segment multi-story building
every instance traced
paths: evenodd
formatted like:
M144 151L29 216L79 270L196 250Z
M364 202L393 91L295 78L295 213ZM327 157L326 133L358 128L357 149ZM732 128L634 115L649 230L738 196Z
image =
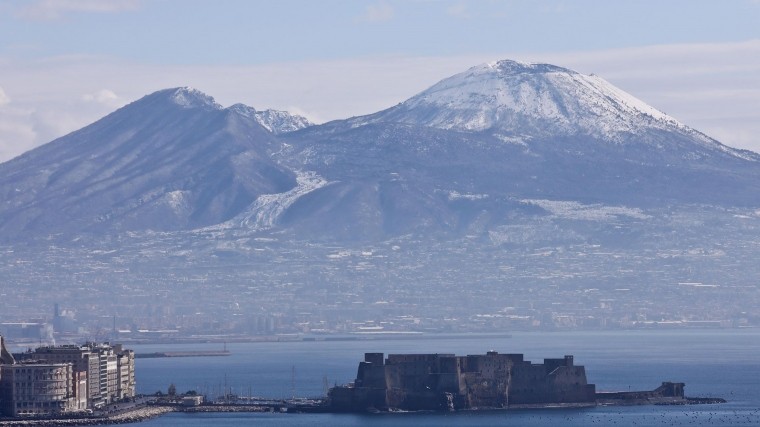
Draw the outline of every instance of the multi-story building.
M123 399L129 397L133 397L135 394L135 370L134 365L135 359L134 350L124 349L121 343L113 346L117 358L118 380L116 394L119 399Z
M52 415L84 409L81 405L85 404L75 395L74 372L72 363L49 363L28 361L28 362L0 366L0 393L2 400L0 409L6 416L40 415Z
M120 345L112 346L108 343L87 343L83 345L43 346L18 355L19 360L26 360L43 361L47 363L72 363L74 373L84 373L84 391L88 408L96 408L123 398L135 396L134 363L134 353L130 350L126 350ZM77 377L80 382L82 377Z

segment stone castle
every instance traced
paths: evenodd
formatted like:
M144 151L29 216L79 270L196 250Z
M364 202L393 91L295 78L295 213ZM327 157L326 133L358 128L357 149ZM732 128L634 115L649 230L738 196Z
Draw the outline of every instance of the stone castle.
M584 366L575 366L572 355L557 359L544 359L544 364L535 364L525 360L522 354L500 354L493 350L484 355L456 356L452 354L390 354L385 360L383 353L366 353L364 361L360 362L355 382L345 386L338 386L331 389L328 396L328 404L334 411L439 410L548 406L592 406L596 404L595 384L588 384Z

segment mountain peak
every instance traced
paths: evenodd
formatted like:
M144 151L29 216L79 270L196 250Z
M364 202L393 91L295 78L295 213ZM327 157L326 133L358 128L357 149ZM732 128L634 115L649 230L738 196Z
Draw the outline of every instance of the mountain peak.
M284 111L271 109L260 111L252 107L242 104L234 104L228 108L228 110L252 119L272 133L279 134L290 132L302 129L313 125L313 123L305 117Z
M175 104L184 108L199 108L222 109L222 106L217 103L214 98L196 89L187 86L185 87L179 87L161 90L155 93L157 95L162 95Z
M494 70L503 75L526 73L539 73L558 72L575 73L574 71L561 67L549 64L541 63L529 63L513 60L500 60L481 65L480 67L474 67L473 69L482 67L483 68Z
M503 135L522 134L537 136L588 135L609 140L617 140L621 134L638 134L652 128L687 129L679 122L595 75L585 75L572 70L549 64L502 60L476 66L443 80L399 105L369 117L369 121L392 121L460 131L489 131Z

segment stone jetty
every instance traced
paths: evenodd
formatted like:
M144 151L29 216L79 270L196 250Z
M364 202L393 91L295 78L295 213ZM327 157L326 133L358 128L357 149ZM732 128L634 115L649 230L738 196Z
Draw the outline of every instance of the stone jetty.
M122 424L139 422L175 411L176 407L164 406L148 406L108 416L95 416L71 418L44 418L28 419L0 420L0 427L23 426L38 426L42 427L53 426L76 426L99 425Z

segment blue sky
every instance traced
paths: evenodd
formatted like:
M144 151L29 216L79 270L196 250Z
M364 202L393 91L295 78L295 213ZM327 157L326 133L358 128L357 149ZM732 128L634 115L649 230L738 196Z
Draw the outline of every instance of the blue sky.
M0 162L85 125L127 103L161 88L191 85L213 96L224 105L242 102L257 108L288 109L321 121L374 112L400 102L445 77L486 61L509 59L551 63L599 75L659 109L729 145L760 151L760 90L760 0L671 0L667 1L555 0L536 1L446 0L261 0L6 0L0 3Z

